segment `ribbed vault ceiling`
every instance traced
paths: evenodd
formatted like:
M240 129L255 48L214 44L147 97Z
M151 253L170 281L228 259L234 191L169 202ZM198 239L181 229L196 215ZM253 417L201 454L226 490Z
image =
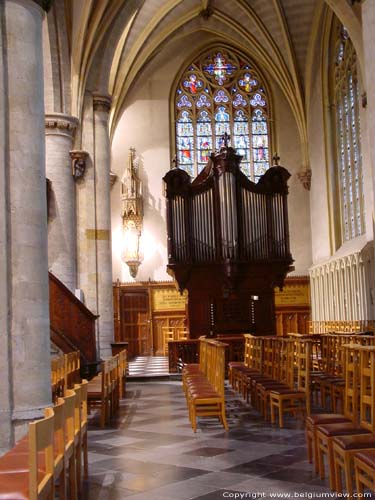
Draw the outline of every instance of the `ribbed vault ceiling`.
M168 44L185 37L187 54L189 56L189 39L203 33L209 33L217 39L235 46L254 58L261 69L277 81L291 107L299 130L305 167L307 168L306 100L309 94L312 55L316 47L320 17L326 2L346 25L357 51L360 63L362 58L362 46L360 22L347 0L230 0L101 0L65 0L71 52L72 113L79 116L82 100L86 87L112 95L111 127L113 132L121 115L128 91L144 66Z

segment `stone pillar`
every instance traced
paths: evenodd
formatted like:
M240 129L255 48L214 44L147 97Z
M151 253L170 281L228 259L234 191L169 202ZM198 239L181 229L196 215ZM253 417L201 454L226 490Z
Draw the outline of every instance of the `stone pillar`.
M103 358L111 355L111 344L114 340L114 331L112 279L111 223L110 190L110 172L111 158L108 123L111 100L109 96L93 95L94 119L94 149L96 226L94 236L96 241L97 263L97 306L99 337L99 355Z
M41 409L51 403L50 372L50 348L47 243L47 219L45 159L43 69L42 30L43 9L33 0L6 0L0 3L0 15L2 19L3 67L4 88L6 106L4 111L7 142L5 146L4 163L0 167L4 169L6 214L1 204L0 218L6 218L6 243L2 249L7 258L6 281L7 322L5 331L1 331L1 338L7 338L7 351L0 350L0 378L7 383L7 392L1 391L0 414L0 421L10 421L10 437L7 436L9 446L26 431L26 424L29 420L41 417ZM7 373L4 372L2 358L7 360Z
M51 187L48 216L48 265L53 274L59 279L74 293L76 286L76 220L75 183L72 171L70 152L73 146L73 134L79 122L77 118L59 113L45 115L46 139L46 174L51 183Z

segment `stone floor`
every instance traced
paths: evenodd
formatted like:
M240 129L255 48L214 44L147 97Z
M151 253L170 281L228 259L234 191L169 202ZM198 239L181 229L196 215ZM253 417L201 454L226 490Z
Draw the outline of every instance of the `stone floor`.
M149 377L147 378L153 377L168 376L169 374L168 357L164 356L137 356L128 363L128 378Z
M286 498L310 498L321 493L328 492L327 483L319 480L306 460L305 438L301 423L290 419L286 428L281 430L263 422L258 415L228 389L227 414L230 429L227 434L216 419L200 419L197 434L192 433L180 381L155 381L151 382L127 382L127 398L122 401L118 416L112 427L101 431L97 426L98 420L95 414L91 417L89 436L89 462L90 478L85 487L83 498L87 500L114 500L127 498L147 500L193 499L216 500L223 498L273 498L284 492ZM234 496L234 492L248 493L246 496Z

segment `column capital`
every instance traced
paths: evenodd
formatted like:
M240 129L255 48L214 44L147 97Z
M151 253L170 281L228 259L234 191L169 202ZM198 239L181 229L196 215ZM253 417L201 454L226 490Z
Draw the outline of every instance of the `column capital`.
M112 99L110 95L101 94L97 93L93 93L93 105L94 111L104 111L109 112L111 107Z
M68 115L61 113L54 113L50 114L45 114L45 125L46 135L61 135L69 137L73 137L73 135L79 123L78 118Z

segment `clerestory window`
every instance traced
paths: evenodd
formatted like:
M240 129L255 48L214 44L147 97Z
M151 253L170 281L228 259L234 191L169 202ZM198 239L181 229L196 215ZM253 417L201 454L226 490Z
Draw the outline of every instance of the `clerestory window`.
M334 118L336 137L336 169L340 202L342 240L347 241L363 234L365 230L361 141L360 112L360 95L357 71L357 60L355 50L344 26L338 24L336 28L336 40L334 54L333 76L334 92Z

